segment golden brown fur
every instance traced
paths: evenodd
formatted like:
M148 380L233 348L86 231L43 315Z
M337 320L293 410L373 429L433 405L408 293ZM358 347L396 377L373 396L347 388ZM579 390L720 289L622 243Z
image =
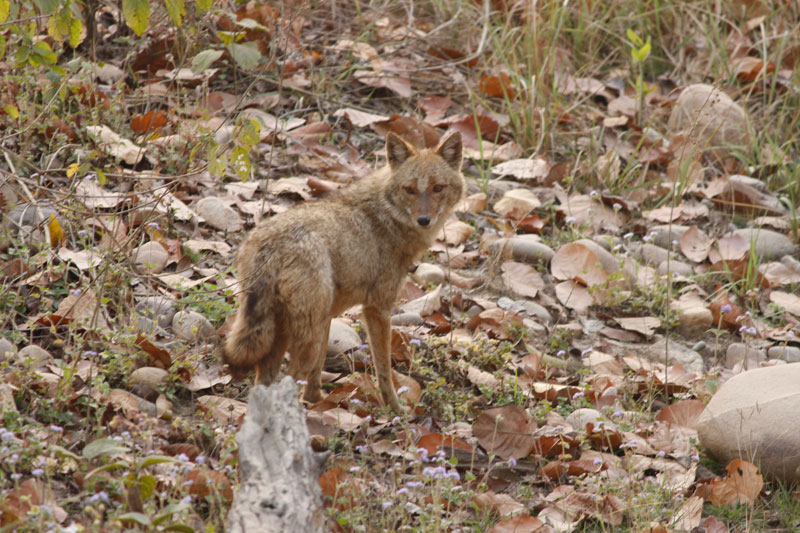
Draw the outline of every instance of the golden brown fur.
M288 372L293 378L307 380L304 398L311 402L320 399L320 375L327 349L330 319L353 305L361 303L383 401L399 412L400 406L391 380L390 335L390 314L399 288L409 267L441 232L441 228L463 195L464 183L461 175L462 147L460 134L449 135L435 150L418 150L390 132L386 140L388 166L328 199L299 206L265 221L250 232L238 251L237 264L242 287L237 314L225 345L225 360L235 373L256 368L256 381L267 385L276 380L286 350L291 354Z

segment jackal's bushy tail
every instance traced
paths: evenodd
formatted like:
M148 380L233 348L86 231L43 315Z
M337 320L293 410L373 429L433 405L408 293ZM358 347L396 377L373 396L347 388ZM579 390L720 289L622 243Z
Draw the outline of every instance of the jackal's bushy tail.
M256 294L248 292L241 298L235 319L232 327L226 338L224 354L224 360L229 366L232 374L236 377L241 377L265 358L269 357L276 333L276 323L274 315L263 304L259 307Z

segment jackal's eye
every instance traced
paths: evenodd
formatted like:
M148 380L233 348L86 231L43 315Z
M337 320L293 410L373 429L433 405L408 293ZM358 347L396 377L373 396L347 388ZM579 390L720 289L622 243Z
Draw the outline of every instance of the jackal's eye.
M405 192L410 195L416 194L416 189L415 191L414 187L408 186L404 186L403 188L404 192Z
M445 185L441 184L436 184L438 185L434 185L432 189L434 193L438 193L442 191L444 189Z

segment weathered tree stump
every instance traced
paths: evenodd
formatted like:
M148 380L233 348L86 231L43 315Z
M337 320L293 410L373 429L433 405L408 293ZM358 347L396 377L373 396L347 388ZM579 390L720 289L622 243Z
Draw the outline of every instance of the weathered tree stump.
M279 382L268 387L256 385L250 393L246 418L236 438L239 448L239 464L240 484L227 519L229 532L270 532L281 533L289 531L325 532L325 516L321 503L321 490L318 482L326 456L313 453L310 444L310 436L306 424L306 413L297 400L297 386L292 378L288 376Z

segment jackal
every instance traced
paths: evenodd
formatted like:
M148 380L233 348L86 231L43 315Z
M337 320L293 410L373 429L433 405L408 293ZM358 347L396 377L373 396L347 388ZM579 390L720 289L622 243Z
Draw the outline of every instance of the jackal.
M326 353L331 319L356 304L361 304L383 401L397 411L401 409L392 381L390 350L390 315L399 288L410 266L442 232L442 227L463 195L464 181L460 171L462 160L462 139L458 132L448 136L433 150L416 148L393 133L386 136L387 166L327 199L298 206L264 221L249 233L237 253L237 266L241 286L236 317L226 340L224 359L235 375L255 367L257 382L268 385L276 379L286 350L290 353L288 373L296 379L307 381L303 399L313 402L320 398L320 377Z

